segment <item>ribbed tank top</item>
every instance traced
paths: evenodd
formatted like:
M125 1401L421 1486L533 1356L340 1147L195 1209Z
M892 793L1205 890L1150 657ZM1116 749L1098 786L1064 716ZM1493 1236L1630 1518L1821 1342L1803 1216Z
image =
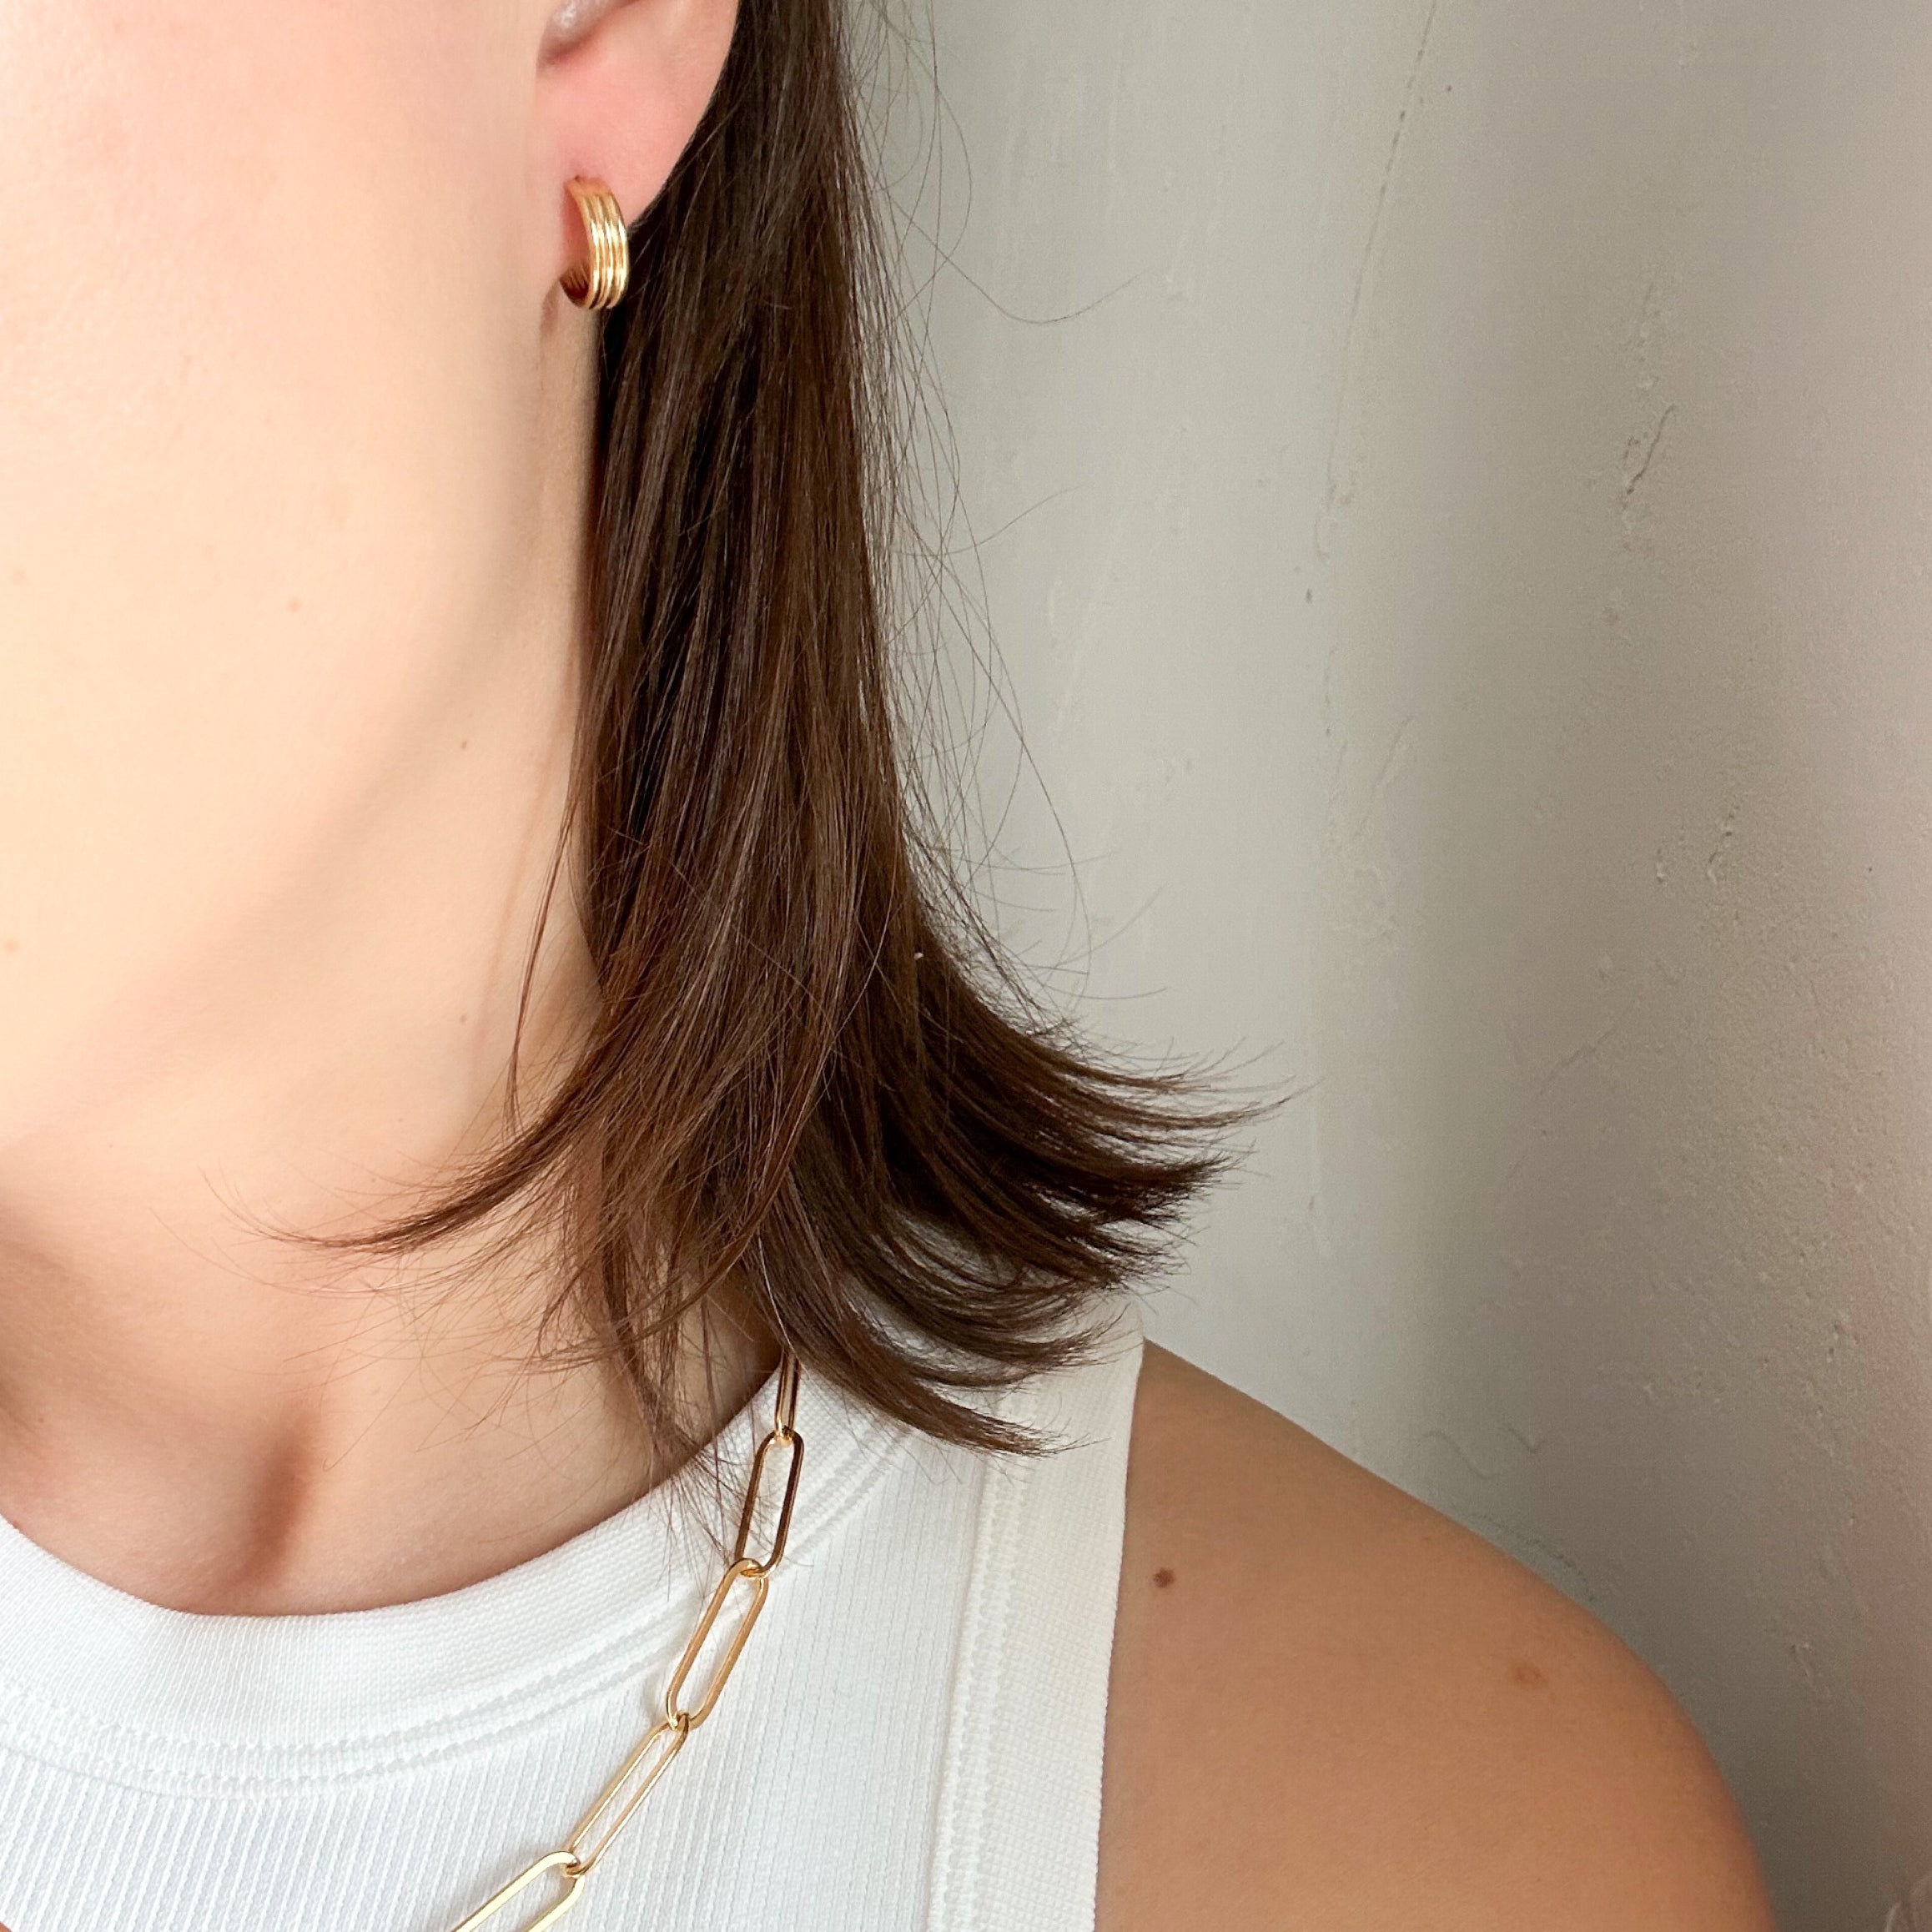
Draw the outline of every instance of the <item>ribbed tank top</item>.
M188 1614L142 1602L70 1567L0 1522L0 1924L27 1932L447 1932L501 1883L561 1840L644 1729L718 1566L719 1492L702 1459L681 1477L544 1556L450 1594L377 1610L265 1618ZM997 1457L934 1444L805 1377L797 1418L808 1452L790 1547L760 1623L718 1708L584 1889L563 1924L575 1932L1080 1932L1093 1924L1103 1739L1140 1330L1126 1313L1098 1359L1003 1393L999 1410L1062 1446L1039 1458ZM769 1411L767 1388L720 1436L727 1494Z

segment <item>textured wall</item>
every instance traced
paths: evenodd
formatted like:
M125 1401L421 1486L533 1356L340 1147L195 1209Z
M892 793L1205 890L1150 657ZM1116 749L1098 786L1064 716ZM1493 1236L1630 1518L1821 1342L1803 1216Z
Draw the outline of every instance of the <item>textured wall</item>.
M902 193L938 244L931 344L961 463L953 561L990 620L1026 747L996 707L977 717L994 852L985 883L1034 962L1114 1037L1195 1054L1231 1049L1261 1079L1308 1089L1268 1127L1157 1316L1162 1337L1491 1536L1601 1613L1658 1666L1713 1739L1756 1829L1791 1932L1932 1931L1902 1900L1932 1862L1932 19L1918 0L934 0L945 122L902 100Z

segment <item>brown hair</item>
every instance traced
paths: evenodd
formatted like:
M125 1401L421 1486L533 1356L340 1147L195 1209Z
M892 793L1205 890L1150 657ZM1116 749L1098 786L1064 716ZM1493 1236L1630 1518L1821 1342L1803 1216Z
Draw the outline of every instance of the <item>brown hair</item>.
M744 0L732 51L699 135L634 234L632 293L606 324L574 839L581 874L573 883L600 981L595 1030L561 1087L453 1197L386 1230L372 1246L423 1246L508 1209L561 1236L566 1286L556 1304L596 1351L622 1361L658 1426L683 1315L730 1281L808 1367L920 1430L954 1440L1013 1446L1018 1439L960 1394L1062 1361L1079 1348L1098 1296L1148 1264L1186 1199L1216 1167L1210 1134L1230 1116L1197 1106L1183 1080L1104 1064L1031 1003L918 826L895 731L886 551L900 526L891 295L858 111L846 0Z

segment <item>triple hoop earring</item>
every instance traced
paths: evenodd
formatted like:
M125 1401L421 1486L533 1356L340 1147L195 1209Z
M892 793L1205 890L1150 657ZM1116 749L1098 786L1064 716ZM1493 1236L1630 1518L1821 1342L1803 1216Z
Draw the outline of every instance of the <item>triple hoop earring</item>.
M567 182L567 190L577 207L588 244L588 260L573 264L561 279L563 292L579 307L595 313L612 309L624 299L630 280L630 245L628 231L616 199L603 181L578 176Z

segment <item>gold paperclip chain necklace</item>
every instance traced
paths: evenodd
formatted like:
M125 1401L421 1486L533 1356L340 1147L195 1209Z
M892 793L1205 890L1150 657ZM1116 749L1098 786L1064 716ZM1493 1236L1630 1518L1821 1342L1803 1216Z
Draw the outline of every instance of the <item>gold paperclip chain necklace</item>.
M773 1423L753 1454L732 1557L692 1631L667 1685L661 1716L585 1813L562 1847L534 1861L452 1930L475 1932L493 1921L546 1874L556 1873L564 1887L561 1896L522 1932L543 1932L571 1910L585 1881L697 1730L711 1716L763 1607L772 1576L783 1557L802 1464L802 1441L794 1425L800 1371L794 1357L786 1354L777 1371ZM762 1491L772 1452L783 1452L788 1459L777 1518L762 1558L750 1554ZM725 1633L696 1688L691 1682L702 1655L722 1624Z

